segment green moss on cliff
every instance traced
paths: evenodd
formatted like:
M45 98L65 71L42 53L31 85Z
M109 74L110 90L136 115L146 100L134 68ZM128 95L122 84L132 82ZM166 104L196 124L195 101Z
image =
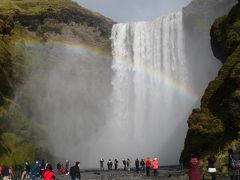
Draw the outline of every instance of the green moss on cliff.
M13 102L15 91L23 82L24 76L25 53L19 44L22 44L27 33L19 24L15 24L8 32L4 31L0 35L0 77L1 81L0 86L0 160L2 164L20 166L25 160L34 161L37 146L33 145L33 142L27 139L28 132L31 127L30 121L23 115L21 111L13 111L8 107L19 106ZM0 31L6 27L2 27ZM4 22L6 24L10 22Z
M114 22L110 19L89 10L80 6L76 3L70 0L26 0L22 1L14 0L3 0L0 5L0 19L8 20L15 22L19 21L22 26L26 27L29 31L36 32L38 35L43 36L46 34L53 33L60 35L66 36L70 34L77 34L80 38L77 40L81 42L79 43L84 43L94 47L109 51L110 43L109 36L110 38L111 29ZM80 28L84 31L78 31L79 25L86 28ZM96 41L91 40L93 34ZM68 36L68 40L71 40L70 36ZM66 28L68 29L67 34L66 33ZM73 26L77 24L77 26Z
M16 0L2 0L0 4L0 161L2 164L19 166L27 160L32 162L37 158L49 156L45 149L41 148L36 144L41 144L46 146L44 143L45 126L31 119L28 106L35 102L27 103L26 107L22 107L14 101L16 92L25 82L26 76L35 70L42 70L44 74L44 67L51 65L51 62L59 58L49 54L48 58L43 58L42 53L48 54L47 50L54 46L54 42L64 43L66 40L75 43L84 44L92 49L105 52L110 53L110 35L113 21L97 13L92 12L80 6L76 3L69 0L26 0L22 1ZM39 49L35 49L32 45L33 42L38 45Z
M22 163L26 161L33 162L33 161L36 157L37 147L31 143L24 137L11 133L5 133L1 135L0 140L2 148L3 149L5 153L0 153L2 154L0 158L1 159L1 163L10 166L14 166L12 165L18 166L22 165Z
M181 161L187 162L191 153L195 153L206 159L205 157L212 154L218 155L219 161L217 164L220 172L224 173L226 172L226 168L223 163L223 157L226 157L226 148L235 146L233 142L239 139L240 125L240 50L239 32L240 12L240 6L238 3L231 11L228 16L225 16L217 19L213 25L211 34L213 39L212 47L219 56L223 51L227 52L225 62L219 72L217 77L211 82L209 84L202 98L200 109L194 109L188 121L189 128L185 142L185 146L181 156Z
M213 51L215 56L221 60L223 63L229 55L231 55L238 45L239 45L240 41L240 6L238 3L232 10L229 14L228 16L221 17L217 19L211 29L211 42Z

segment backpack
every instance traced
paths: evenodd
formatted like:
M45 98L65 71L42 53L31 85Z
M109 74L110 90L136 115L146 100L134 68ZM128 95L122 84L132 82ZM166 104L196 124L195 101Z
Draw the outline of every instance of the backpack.
M240 169L240 160L238 159L239 160L234 159L231 155L230 158L230 165L231 169Z

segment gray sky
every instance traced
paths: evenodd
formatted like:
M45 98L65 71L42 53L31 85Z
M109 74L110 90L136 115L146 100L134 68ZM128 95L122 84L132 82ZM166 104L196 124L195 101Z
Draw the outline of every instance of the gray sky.
M77 2L81 5L87 8L100 13L118 22L128 22L132 21L149 20L153 19L161 15L171 12L179 11L180 10L188 4L191 0L74 0Z

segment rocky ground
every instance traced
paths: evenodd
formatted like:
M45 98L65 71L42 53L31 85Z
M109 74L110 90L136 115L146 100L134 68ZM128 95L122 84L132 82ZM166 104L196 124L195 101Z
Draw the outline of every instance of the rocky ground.
M187 177L186 171L182 171L170 169L161 169L163 170L159 170L158 174L159 173L157 177L154 177L152 173L150 177L146 177L145 173L142 172L138 173L134 171L129 172L127 171L120 170L116 171L105 171L93 170L89 170L81 171L81 179L86 180L141 180L145 179L154 180L159 179L164 180L168 179L173 180L188 180L188 175ZM66 179L70 179L70 176L62 175L58 175L57 179L58 178L60 180ZM227 178L220 178L220 177L217 179L222 180L229 179Z

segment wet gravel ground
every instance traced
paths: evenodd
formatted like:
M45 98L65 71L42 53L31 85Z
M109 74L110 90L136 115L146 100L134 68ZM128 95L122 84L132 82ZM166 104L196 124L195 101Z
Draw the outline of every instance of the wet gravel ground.
M131 172L121 170L115 171L108 171L90 170L82 170L81 173L81 180L144 180L142 179L155 180L157 179L164 180L168 179L173 180L188 180L188 175L187 177L186 171L184 172L174 169L164 169L158 171L158 176L156 177L153 176L153 171L150 177L148 177L144 174L146 173L140 172L138 173L134 171L129 171ZM70 176L62 175L58 175L57 179L62 180L68 179L70 180L71 179ZM218 180L226 180L230 178L220 178L219 176Z
M155 179L163 179L161 180L168 179L176 179L176 180L180 178L179 175L176 174L171 177L169 177L169 173L168 172L164 170L164 171L159 170L159 173L157 177L154 177L152 173L150 177L146 177L145 173L141 172L137 173L133 171L127 172L129 171L125 171L120 170L116 171L82 171L81 174L81 180L135 180L150 179L148 180ZM62 175L58 175L57 179L70 179L70 176ZM182 178L183 180L189 178ZM174 177L175 176L177 177Z

